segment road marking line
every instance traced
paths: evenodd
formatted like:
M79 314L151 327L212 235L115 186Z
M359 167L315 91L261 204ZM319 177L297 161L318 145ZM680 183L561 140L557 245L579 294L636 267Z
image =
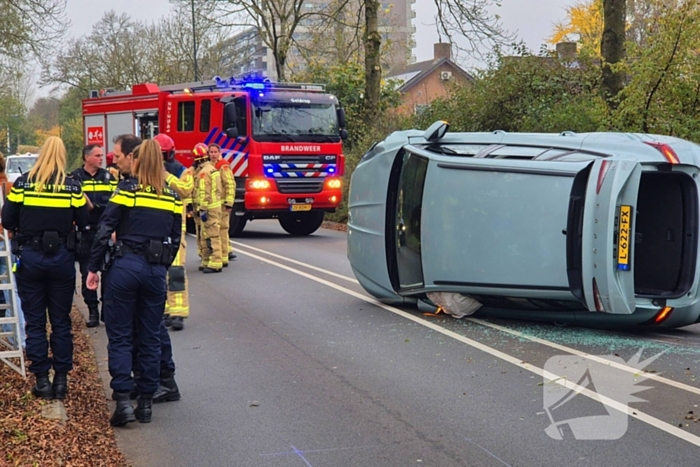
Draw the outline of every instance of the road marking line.
M321 268L314 266L286 257L273 253L254 247L238 242L230 241L231 244L236 246L243 247L286 261L295 264L326 274L357 284L360 284L356 279Z
M285 270L322 284L391 312L397 315L440 333L535 374L550 382L554 382L559 385L583 395L589 398L628 415L687 442L700 447L700 437L684 431L673 425L593 391L569 381L565 378L530 364L498 350L490 347L408 313L380 302L374 299L326 280L246 251L238 250L242 254Z
M559 344L539 338L495 324L490 323L477 318L466 318L466 320L510 334L530 341L575 355L625 371L634 375L641 374L646 378L652 380L695 394L700 395L700 388L670 379L654 373L645 373L639 369L608 360L604 358L581 351ZM332 276L337 277L359 284L355 279L320 268L313 266L279 255L236 242L231 242L237 245L246 247L280 259L304 266Z

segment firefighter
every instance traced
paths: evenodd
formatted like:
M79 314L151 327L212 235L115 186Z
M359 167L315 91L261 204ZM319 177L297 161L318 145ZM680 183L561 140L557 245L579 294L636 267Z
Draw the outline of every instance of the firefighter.
M123 426L136 420L142 423L150 423L152 415L152 399L159 386L161 354L161 331L166 299L166 275L179 247L181 236L181 218L182 204L175 192L165 185L161 148L156 141L146 140L133 152L132 175L120 182L101 219L92 251L89 267L88 288L96 289L99 283L98 273L112 233L117 232L117 242L114 262L107 272L106 299L110 304L105 313L106 330L109 339L108 352L111 383L118 404L110 421L111 426ZM139 336L138 363L141 371L136 383L138 394L138 405L135 411L130 402L130 394L135 385L132 376L132 350L134 322Z
M184 329L184 321L189 315L189 309L186 274L185 270L186 256L186 220L187 206L192 204L192 194L194 182L191 169L186 169L178 162L179 166L173 163L175 150L174 140L166 134L160 133L153 138L161 147L166 173L166 182L170 188L177 192L183 202L182 222L182 237L179 251L172 265L168 271L168 296L166 306L166 314L169 319L171 328L177 331ZM178 167L183 167L184 170L180 171ZM181 173L178 177L177 172Z
M158 389L153 396L153 403L178 400L181 398L178 387L174 379L175 365L172 355L172 344L164 320L160 327L161 354L160 369L160 383ZM122 179L131 177L131 169L134 156L139 151L142 140L132 134L119 135L115 140L115 164L119 169ZM138 339L137 330L135 330L135 336L132 348L132 371L137 379L140 373L138 361ZM134 399L138 396L138 391L132 391L130 397ZM116 393L112 396L116 401ZM104 276L103 283L108 278Z
M220 145L213 143L208 146L210 160L220 174L223 193L223 200L224 204L222 206L220 227L224 267L228 267L228 261L236 258L229 240L229 227L231 212L235 201L236 183L229 162L222 157Z
M88 223L87 203L79 183L66 173L66 151L63 141L59 137L53 136L47 139L41 149L36 163L29 172L21 175L15 182L2 209L2 222L5 229L13 232L12 249L18 258L15 264L17 285L26 321L26 354L31 363L28 370L36 376L36 383L31 392L37 397L47 399L65 399L68 387L67 374L73 367L73 346L70 314L75 284L75 252L77 239L74 224L83 231ZM48 357L49 345L46 334L46 323L47 311L51 327L50 343L52 358ZM53 383L49 382L49 371L52 366L54 371Z
M200 247L202 256L200 269L205 273L217 273L222 271L223 266L220 227L220 223L222 200L221 180L218 172L208 159L208 147L202 143L198 143L193 149L195 173L195 184L194 191L195 207L197 211L195 215L199 217L201 222L201 240Z
M88 273L87 268L90 255L90 249L95 236L97 225L111 195L117 186L117 181L110 172L102 168L103 148L99 145L92 144L84 147L82 152L84 165L72 172L73 178L81 182L83 193L88 197L89 223L88 228L82 235L80 246L77 256L80 268L82 295L89 312L87 327L95 327L99 325L100 313L98 309L99 302L96 292L88 289L86 283ZM104 293L103 287L100 294Z

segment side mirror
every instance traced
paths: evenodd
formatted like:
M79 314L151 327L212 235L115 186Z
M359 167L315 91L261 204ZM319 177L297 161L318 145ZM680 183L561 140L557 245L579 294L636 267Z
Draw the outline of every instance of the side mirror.
M345 141L348 137L348 132L344 128L342 129L341 129L339 133L341 140Z
M425 131L424 136L425 141L435 141L441 139L449 129L449 123L445 121L436 121Z
M239 130L235 127L230 127L225 130L226 135L230 138L233 139L237 138L239 134L238 131Z
M340 106L337 110L338 125L340 129L344 129L346 125L346 121L344 109Z
M234 102L230 102L225 105L224 110L226 121L231 127L225 129L225 132L229 138L235 138L238 136L237 121L238 121L237 116L236 108Z

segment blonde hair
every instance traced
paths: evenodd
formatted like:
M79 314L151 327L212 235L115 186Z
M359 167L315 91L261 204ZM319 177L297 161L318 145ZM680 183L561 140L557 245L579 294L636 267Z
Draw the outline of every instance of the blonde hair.
M35 191L41 192L46 184L53 184L53 192L57 192L64 185L66 177L66 148L61 138L56 136L52 136L47 139L42 147L41 147L37 161L28 173L28 181L35 183Z
M142 142L133 152L133 156L135 161L134 174L137 178L143 190L147 190L150 186L160 197L165 186L163 158L159 144L155 141L149 139Z

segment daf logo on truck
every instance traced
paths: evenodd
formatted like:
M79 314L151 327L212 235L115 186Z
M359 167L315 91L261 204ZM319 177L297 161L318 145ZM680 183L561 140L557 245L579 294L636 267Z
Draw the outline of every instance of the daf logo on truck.
M342 142L347 136L344 111L335 97L325 92L323 86L292 83L276 83L251 77L245 79L216 77L208 81L160 86L154 83L138 83L123 91L92 91L89 98L83 100L83 133L86 145L99 128L106 150L113 149L112 137L127 132L134 132L144 139L152 138L161 131L174 139L176 147L175 158L187 168L193 164L192 149L196 143L219 144L223 157L220 168L227 163L236 182L231 208L229 235L235 238L242 232L247 222L257 219L277 219L284 230L293 235L309 235L321 227L325 213L335 211L342 202L343 194L341 179L345 171ZM194 224L188 221L188 230L193 230Z

